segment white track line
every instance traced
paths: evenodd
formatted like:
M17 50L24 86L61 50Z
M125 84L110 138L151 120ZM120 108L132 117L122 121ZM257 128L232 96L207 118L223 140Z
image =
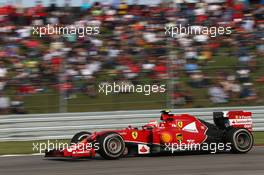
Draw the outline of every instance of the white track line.
M0 155L0 158L5 157L24 157L31 156L35 156L46 155L43 153L34 153L32 154L14 154L4 155ZM253 146L255 147L259 147L264 148L264 146L260 145L262 146Z
M32 156L37 156L44 155L44 153L35 153L33 154L12 154L4 155L0 155L0 159L2 157L19 157Z

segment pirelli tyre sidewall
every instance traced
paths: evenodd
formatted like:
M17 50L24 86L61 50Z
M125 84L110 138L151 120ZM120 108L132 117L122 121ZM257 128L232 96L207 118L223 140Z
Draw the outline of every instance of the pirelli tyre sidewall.
M230 150L234 153L246 153L252 149L254 143L254 139L252 133L246 129L243 129L233 128L228 131L228 140L231 144L232 149Z
M80 142L84 139L90 136L92 134L89 132L84 131L80 132L74 135L72 139L71 140L71 144L75 144Z
M125 149L125 143L122 137L117 133L113 132L109 132L99 136L98 142L99 140L99 153L103 158L108 159L117 159L123 156Z

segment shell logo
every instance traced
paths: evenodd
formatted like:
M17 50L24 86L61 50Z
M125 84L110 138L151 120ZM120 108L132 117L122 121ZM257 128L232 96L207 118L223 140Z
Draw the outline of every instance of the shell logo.
M167 133L161 133L161 140L165 143L171 142L172 139L171 134Z

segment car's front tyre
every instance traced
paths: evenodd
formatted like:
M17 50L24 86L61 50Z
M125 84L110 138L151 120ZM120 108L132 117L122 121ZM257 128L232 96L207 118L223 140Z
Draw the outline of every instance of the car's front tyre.
M100 136L98 140L99 142L99 153L103 158L108 159L117 159L123 156L125 149L125 144L123 138L117 133L113 132L109 132Z

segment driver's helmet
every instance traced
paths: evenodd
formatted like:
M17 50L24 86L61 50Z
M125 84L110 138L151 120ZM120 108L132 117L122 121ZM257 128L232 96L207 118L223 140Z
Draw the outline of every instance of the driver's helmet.
M163 113L161 114L168 114L172 111L169 109L165 109L159 112Z
M161 113L161 117L160 118L161 120L165 120L169 117L169 113L172 111L168 109L167 109L160 111Z
M158 127L159 125L158 121L154 120L150 120L149 123L148 123L144 126L151 128Z

